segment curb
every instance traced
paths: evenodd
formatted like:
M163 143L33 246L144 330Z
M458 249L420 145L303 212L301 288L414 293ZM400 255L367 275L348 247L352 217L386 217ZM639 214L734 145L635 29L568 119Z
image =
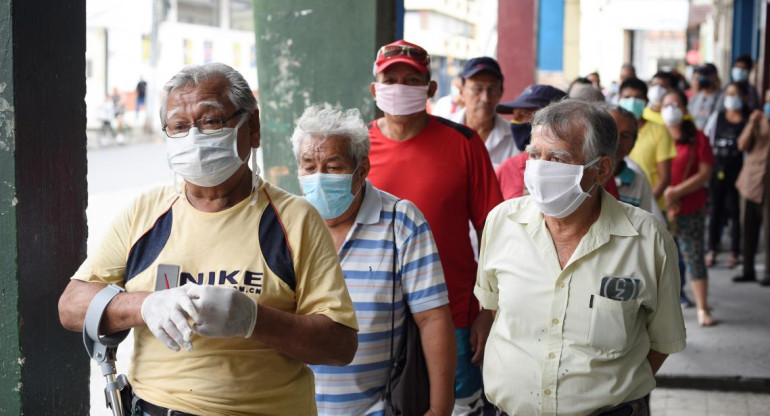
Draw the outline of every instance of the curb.
M729 377L687 376L676 376L656 375L657 387L663 388L719 391L746 392L764 394L770 394L770 379L766 378L748 378L739 376Z

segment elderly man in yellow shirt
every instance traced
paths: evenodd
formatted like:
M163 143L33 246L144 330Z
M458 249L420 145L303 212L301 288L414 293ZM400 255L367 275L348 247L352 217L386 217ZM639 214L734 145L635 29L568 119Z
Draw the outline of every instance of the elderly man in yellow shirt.
M506 201L489 213L482 239L475 293L483 308L495 311L495 318L486 347L483 377L488 400L510 415L585 415L648 414L648 395L655 386L654 375L668 355L682 350L686 344L685 330L679 302L679 280L676 245L661 223L643 210L618 202L601 187L611 176L617 143L617 128L611 116L596 104L570 99L547 106L535 115L525 179L530 196Z

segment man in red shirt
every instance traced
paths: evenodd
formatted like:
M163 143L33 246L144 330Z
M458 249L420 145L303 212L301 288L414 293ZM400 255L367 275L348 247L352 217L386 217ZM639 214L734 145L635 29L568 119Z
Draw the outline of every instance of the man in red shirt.
M471 414L481 408L481 374L478 366L483 358L484 348L493 318L491 311L481 309L472 292L477 267L468 233L468 221L472 223L480 237L488 212L503 200L485 145L476 132L465 126L426 113L425 103L436 91L436 83L430 80L430 57L422 47L401 40L384 46L379 50L374 66L375 82L370 85L372 95L385 116L370 123L371 150L370 155L371 170L368 178L374 186L416 204L425 216L434 235L445 275L458 346L455 397L455 414Z

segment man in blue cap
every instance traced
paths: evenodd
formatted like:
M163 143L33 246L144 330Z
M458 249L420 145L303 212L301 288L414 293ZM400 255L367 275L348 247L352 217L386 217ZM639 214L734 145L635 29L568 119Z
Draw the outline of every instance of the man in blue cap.
M535 84L529 86L513 101L502 103L497 106L497 112L504 114L514 114L511 123L511 129L517 150L522 152L530 142L531 128L531 121L535 112L553 102L560 101L568 95L561 90L547 85ZM520 153L508 159L496 169L496 173L504 199L509 199L522 196L524 191L524 183L523 178L527 157L526 153Z
M502 162L520 152L516 147L507 121L496 113L495 110L501 98L503 90L503 76L497 61L489 57L480 57L467 60L461 75L462 84L460 90L460 94L465 105L463 109L457 111L449 118L455 122L466 125L476 131L484 142L494 168L498 167Z
M503 114L514 114L511 123L511 128L515 143L519 151L523 151L530 141L531 127L531 121L533 116L536 111L547 106L551 103L565 98L568 95L563 91L548 85L534 84L525 88L523 92L513 101L502 103L497 106L497 112Z

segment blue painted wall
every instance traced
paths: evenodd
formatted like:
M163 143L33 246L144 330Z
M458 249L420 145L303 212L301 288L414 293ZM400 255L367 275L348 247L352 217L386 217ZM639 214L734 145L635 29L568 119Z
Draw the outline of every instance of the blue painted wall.
M759 48L759 39L760 29L758 26L758 18L757 11L762 0L734 0L733 23L732 57L733 61L741 54L750 54L755 61L757 60Z
M564 0L540 0L538 14L538 27L537 66L539 70L552 71L563 71L564 26L564 17L565 9Z

